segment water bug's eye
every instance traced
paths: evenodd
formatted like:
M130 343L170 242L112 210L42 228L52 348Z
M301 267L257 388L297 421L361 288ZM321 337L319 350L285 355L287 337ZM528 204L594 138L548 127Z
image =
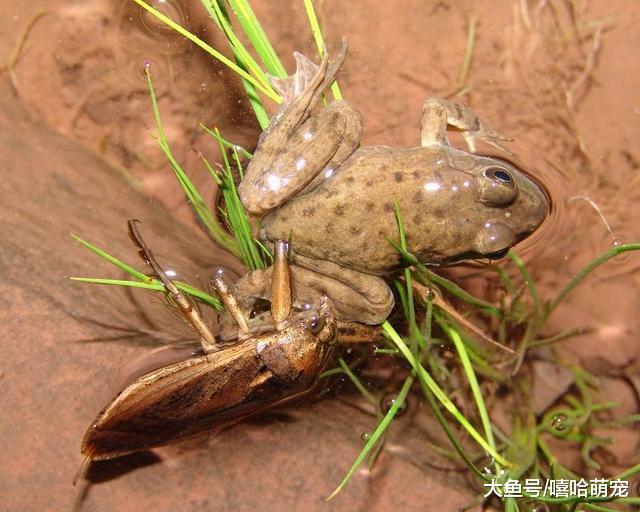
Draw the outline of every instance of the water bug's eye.
M488 178L497 180L502 182L506 184L513 184L514 182L512 177L510 173L505 169L498 167L490 167L484 171L484 175Z
M308 323L306 327L309 332L314 336L320 333L324 327L326 323L324 317L316 317L314 316Z
M508 247L498 251L488 254L485 255L488 259L493 260L499 260L504 258L509 252L510 248Z

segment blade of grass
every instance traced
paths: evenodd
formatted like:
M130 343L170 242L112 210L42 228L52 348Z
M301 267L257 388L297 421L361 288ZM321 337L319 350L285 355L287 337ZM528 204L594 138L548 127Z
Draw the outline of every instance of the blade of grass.
M277 77L286 77L287 73L278 56L272 46L269 39L263 29L252 9L249 2L245 0L228 0L229 3L244 31L266 68L268 72Z
M416 372L419 378L423 380L442 405L446 408L471 436L488 454L505 467L512 467L512 464L501 456L478 432L451 401L435 381L424 368L415 358L407 346L402 339L389 323L390 322L386 321L382 324L382 329L393 341Z
M252 157L254 155L241 146L238 145L231 142L222 136L217 129L215 131L209 128L205 125L203 123L199 123L200 127L205 130L208 134L215 138L218 142L222 143L226 149L235 150L245 158L250 160Z
M209 172L219 185L222 191L229 223L236 239L241 257L250 270L267 267L262 254L266 248L260 247L254 237L248 217L238 194L230 164L222 137L217 129L210 133L218 141L223 159L223 167L221 172L216 172L204 156L200 155L202 161ZM237 153L233 147L238 172L242 175L242 168Z
M321 29L313 5L312 0L304 0L304 4L309 22L318 50L320 57L323 57L325 52L325 45ZM334 99L341 99L342 95L339 87L337 81L333 81L331 88Z
M249 74L235 63L193 34L142 0L133 0L138 5L149 12L154 16L180 34L191 41L238 74L238 75L248 81L260 91L275 102L280 103L281 99L277 93L271 88L266 88L255 78Z
M72 233L70 234L73 238L85 247L110 263L119 268L123 271L142 281L148 281L152 278L116 258L105 251L87 241Z
M397 242L387 237L387 239L409 264L415 267L417 274L423 278L425 282L423 284L427 285L431 282L445 289L454 296L471 305L480 308L485 312L497 316L501 316L499 309L495 305L477 298L470 294L460 287L451 281L431 271L421 264L419 260L411 253L407 250L402 248Z
M214 21L225 34L230 45L236 62L240 68L249 71L267 88L272 88L265 73L248 51L236 36L223 3L219 0L202 0L203 4ZM241 76L242 83L260 126L264 130L269 124L269 117L255 86Z
M156 96L152 83L149 68L145 69L150 96L152 104L152 108L158 132L157 139L158 143L166 157L170 162L176 176L194 210L207 229L214 240L226 250L235 256L240 258L240 253L238 249L236 241L231 238L221 227L192 182L175 159L170 148L166 135L164 131Z
M458 332L449 326L443 324L443 328L445 332L453 342L456 348L475 401L483 427L485 436L489 445L493 451L497 453L491 422L488 413L477 378L474 371L468 354L465 346ZM501 469L496 459L495 464L495 474L499 474Z
M118 286L140 288L160 292L166 292L164 285L158 280L151 278L145 282L125 280L98 278L70 277L69 279L74 281L94 284ZM200 290L185 283L177 281L173 281L177 288L218 310L223 310L221 302L216 298Z
M117 285L144 288L157 291L166 291L161 282L141 272L111 255L105 251L74 234L70 234L73 238L85 247L121 270L139 280L138 282L134 281L122 280L89 278L71 277L70 280L100 284ZM187 284L176 281L175 285L187 293L220 310L222 306L218 299L198 289Z
M614 247L610 249L595 259L576 274L570 281L548 305L546 309L546 316L548 317L553 311L576 286L591 272L604 263L620 254L629 251L636 251L640 250L640 243L633 243L631 244L626 244Z
M342 357L338 357L338 362L343 372L350 380L353 384L364 397L371 403L378 408L379 402L375 398L366 388L361 381L352 371L346 363Z
M408 393L414 380L414 373L412 373L405 381L399 393L389 409L369 438L361 451L356 458L346 475L341 482L326 500L330 500L343 490L359 467L364 461L367 456L371 451L387 429L400 408L404 405L405 400Z

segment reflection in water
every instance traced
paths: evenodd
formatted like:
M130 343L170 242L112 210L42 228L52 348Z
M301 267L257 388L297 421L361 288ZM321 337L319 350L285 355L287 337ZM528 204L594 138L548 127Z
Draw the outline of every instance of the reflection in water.
M155 37L160 36L175 39L184 39L179 35L173 29L143 8L139 6L135 6L137 13L137 19L140 23L141 27L150 35ZM187 7L182 2L175 0L151 0L147 2L150 6L181 26L185 26L188 21L188 16ZM131 2L124 2L130 5Z

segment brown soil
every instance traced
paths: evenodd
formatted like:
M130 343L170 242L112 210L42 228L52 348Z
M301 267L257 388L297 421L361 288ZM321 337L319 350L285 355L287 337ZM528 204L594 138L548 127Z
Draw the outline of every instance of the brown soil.
M194 148L216 161L217 147L196 123L218 126L229 139L251 147L259 135L237 79L199 51L166 32L150 37L131 2L45 0L0 4L0 62L7 62L29 26L19 57L0 85L1 245L0 290L4 299L0 319L3 359L0 365L2 420L0 424L0 493L3 510L245 510L322 510L455 509L471 503L475 494L454 471L434 471L428 445L409 452L403 435L418 443L429 426L404 418L372 472L359 472L345 492L328 504L323 501L347 471L374 419L361 410L336 399L236 427L215 437L95 467L89 475L92 487L72 488L83 432L135 359L188 334L182 326L145 295L68 282L67 275L119 277L118 272L71 240L71 231L134 263L136 254L127 238L125 219L137 216L160 258L172 264L185 279L201 286L219 265L241 273L242 267L212 245L196 225L171 172L152 138L153 121L141 68L150 62L167 132L175 153L208 199L214 191ZM549 186L555 209L540 233L519 249L546 299L552 297L573 274L612 243L598 214L586 201L567 199L585 195L599 206L619 241L638 241L638 138L640 67L631 49L640 46L640 9L634 0L595 1L575 14L576 24L600 19L602 28L573 32L566 4L552 1L538 11L536 1L457 1L391 2L316 2L329 46L348 36L351 50L340 83L344 94L361 108L366 124L365 144L417 145L420 105L426 96L454 94L465 51L468 19L474 15L478 22L474 54L464 94L454 98L470 105L493 127L517 140L509 146L521 164ZM617 415L637 413L640 388L639 318L640 261L634 253L598 269L551 317L548 334L574 326L586 328L583 334L558 346L560 359L579 364L601 377L602 399L621 401ZM256 2L256 12L289 70L294 49L314 56L302 2ZM609 453L609 475L639 461L638 430L628 429L606 434L620 436ZM225 44L195 0L173 11L219 49ZM563 392L562 376L538 367L538 407L542 409ZM475 268L458 270L462 284L481 289Z

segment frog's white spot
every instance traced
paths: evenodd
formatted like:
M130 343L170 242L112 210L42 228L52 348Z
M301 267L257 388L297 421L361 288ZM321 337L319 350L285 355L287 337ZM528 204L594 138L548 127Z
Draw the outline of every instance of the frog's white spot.
M296 170L299 171L303 169L307 162L305 158L301 158L296 161Z
M167 269L169 270L165 270L165 274L169 277L172 278L177 276L177 272L171 269Z
M489 222L486 222L485 225L486 228L489 228L493 225Z
M312 133L308 131L306 132L304 132L303 135L302 134L304 140L309 140L313 137L313 133Z
M512 214L510 213L512 212L505 212L505 216L506 218L510 218Z
M464 181L463 185L465 188L470 186L470 182L468 181Z
M452 190L454 193L459 191L459 187L457 185L453 185L452 188Z
M270 174L267 178L267 183L269 188L273 191L279 190L282 184L282 180L281 179L278 175L274 174Z
M433 192L438 191L441 187L440 183L436 182L427 182L429 183L425 183L424 188L426 191Z
M325 178L328 178L333 174L334 170L335 169L330 168L325 171Z

